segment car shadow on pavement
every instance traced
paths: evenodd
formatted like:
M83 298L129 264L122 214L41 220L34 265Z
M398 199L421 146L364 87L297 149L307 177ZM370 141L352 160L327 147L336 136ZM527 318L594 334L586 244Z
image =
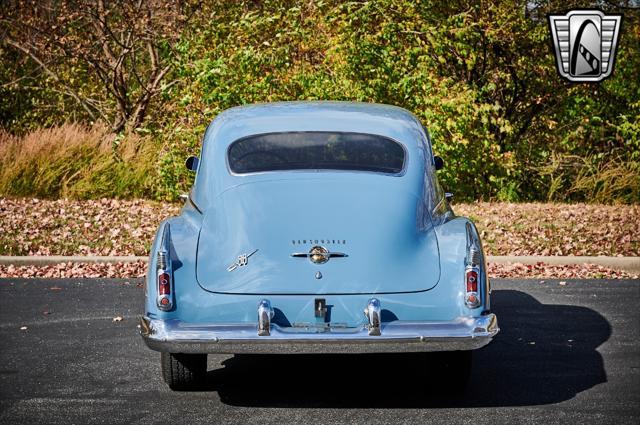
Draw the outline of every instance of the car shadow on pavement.
M578 306L542 304L528 294L513 290L494 290L492 301L502 331L490 345L474 353L472 376L466 391L457 395L445 395L441 390L446 377L427 371L428 355L306 355L288 356L245 355L226 358L221 367L209 371L207 389L217 391L223 403L241 406L303 408L386 408L523 406L555 403L570 399L575 395L607 380L602 358L596 349L610 337L611 327L605 318L592 309Z

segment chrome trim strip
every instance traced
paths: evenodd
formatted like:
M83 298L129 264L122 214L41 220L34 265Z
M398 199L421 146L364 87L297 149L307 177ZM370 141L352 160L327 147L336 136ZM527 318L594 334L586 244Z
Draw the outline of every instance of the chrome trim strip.
M470 350L480 348L489 343L499 331L496 315L492 314L478 317L460 317L452 321L440 322L397 321L381 323L381 336L369 336L368 323L356 328L332 328L328 327L308 328L285 328L271 323L270 336L257 336L257 323L217 324L192 324L182 322L176 319L164 320L141 317L140 333L147 346L153 350L177 353L216 353L237 354L241 353L270 354L347 353L423 352L432 351Z
M199 207L195 202L192 197L192 195L191 190L187 195L186 203L187 201L198 213L202 215L203 213L201 209ZM181 195L180 195L181 197L183 196Z

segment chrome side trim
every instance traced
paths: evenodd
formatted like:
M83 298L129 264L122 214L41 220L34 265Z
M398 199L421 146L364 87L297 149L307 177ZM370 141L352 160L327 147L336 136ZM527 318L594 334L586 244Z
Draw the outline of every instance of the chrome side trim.
M175 319L167 320L151 319L147 317L141 317L140 333L148 347L157 351L180 353L219 353L234 354L239 353L275 354L336 353L364 353L415 352L469 350L480 348L489 343L499 331L496 315L492 314L478 317L460 317L452 321L440 322L430 322L396 321L380 324L381 336L370 336L367 324L353 328L312 327L304 328L286 328L271 323L269 336L257 336L255 323L217 324L197 324L185 323Z
M187 195L187 199L186 200L198 213L202 215L203 213L201 209L199 207L195 202L192 197L192 195L190 191Z

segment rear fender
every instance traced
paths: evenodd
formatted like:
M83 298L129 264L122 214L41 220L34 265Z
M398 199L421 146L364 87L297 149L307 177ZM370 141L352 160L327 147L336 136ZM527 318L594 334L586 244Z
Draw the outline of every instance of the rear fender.
M478 242L482 256L479 279L482 297L481 298L482 304L480 308L470 309L465 306L466 314L474 316L478 313L488 312L490 308L490 283L487 272L486 258L476 226L471 220L465 217L457 217L453 219L435 227L440 250L441 280L440 284L452 285L460 288L461 294L464 292L466 259L467 255L467 248L470 236L475 238ZM464 306L462 294L460 300ZM468 231L472 234L468 236Z
M195 289L200 289L195 279L195 264L198 236L202 221L202 215L187 203L180 216L166 219L160 224L150 251L147 272L145 290L145 310L147 315L152 318L170 318L175 316L180 308L181 293L192 294ZM167 244L169 253L169 259L171 263L174 297L174 306L171 310L166 312L159 310L156 304L156 289L157 252L161 247L163 235L167 227L169 228Z

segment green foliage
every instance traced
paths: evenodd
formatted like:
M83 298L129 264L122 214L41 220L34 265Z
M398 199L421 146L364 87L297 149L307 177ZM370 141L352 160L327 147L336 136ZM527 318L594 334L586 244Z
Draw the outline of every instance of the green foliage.
M640 100L639 11L626 9L614 76L600 84L569 84L556 74L546 14L557 11L545 2L495 0L490 2L385 0L344 2L335 0L311 2L271 0L260 2L197 2L183 31L165 59L173 68L150 107L143 140L158 149L148 171L158 183L132 179L144 186L137 190L162 199L174 199L189 188L193 177L183 166L184 157L198 152L205 127L222 110L241 104L287 100L347 100L385 103L405 107L417 115L430 130L436 154L443 156L447 167L439 173L444 187L456 193L456 199L541 200L595 200L611 202L639 202L638 191L632 188L639 176L640 146ZM66 96L57 95L51 81L43 81L43 91L35 92L31 84L0 85L1 94L28 94L27 98L0 97L0 118L7 129L16 132L69 119L84 119ZM28 63L20 62L12 51L3 50L0 78L10 81L29 72ZM94 182L108 188L110 172ZM87 70L70 71L82 81ZM86 86L92 97L100 97L93 86ZM585 7L585 3L575 2L562 7ZM76 196L90 196L88 188Z

